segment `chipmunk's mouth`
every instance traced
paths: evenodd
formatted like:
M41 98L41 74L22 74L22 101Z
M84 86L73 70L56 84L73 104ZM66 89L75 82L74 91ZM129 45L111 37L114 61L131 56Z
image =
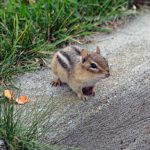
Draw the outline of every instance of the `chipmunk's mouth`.
M101 80L102 79L106 79L108 77L100 77L99 79Z
M111 74L107 74L104 76L99 77L99 80L108 78L110 75Z

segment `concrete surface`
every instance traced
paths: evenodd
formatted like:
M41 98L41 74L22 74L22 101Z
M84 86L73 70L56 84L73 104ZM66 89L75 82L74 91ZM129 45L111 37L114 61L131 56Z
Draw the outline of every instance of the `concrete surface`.
M49 115L49 123L45 124L47 126L51 125L52 128L48 130L46 135L41 136L41 139L47 143L55 143L60 145L64 145L76 147L86 150L150 150L150 12L142 13L134 19L124 25L109 35L94 35L89 37L94 42L82 46L93 51L98 44L101 48L101 51L106 57L111 65L111 77L98 83L97 88L97 92L95 97L89 97L88 101L84 102L78 99L76 95L66 86L53 88L50 86L50 82L54 77L52 73L49 69L40 70L33 73L27 73L17 79L17 85L19 85L21 89L21 94L25 94L29 96L31 100L31 102L25 106L26 112L32 112L32 109L41 110L41 106L47 105L51 102L57 104L56 109L53 114Z

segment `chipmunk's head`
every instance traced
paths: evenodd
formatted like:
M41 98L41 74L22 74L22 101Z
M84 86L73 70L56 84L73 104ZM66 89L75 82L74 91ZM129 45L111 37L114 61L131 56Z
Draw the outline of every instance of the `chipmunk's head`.
M81 61L83 68L87 70L87 72L88 70L91 75L91 73L94 75L92 76L100 79L107 78L110 76L108 62L101 54L100 49L101 48L97 47L95 52L89 52L88 50L84 49L81 51Z

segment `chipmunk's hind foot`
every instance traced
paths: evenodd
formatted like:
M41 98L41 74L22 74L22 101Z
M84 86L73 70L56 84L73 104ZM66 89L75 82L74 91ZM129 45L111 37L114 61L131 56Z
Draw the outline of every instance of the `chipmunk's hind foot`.
M56 87L57 86L61 86L62 85L62 81L58 78L57 80L53 80L51 83L51 85Z

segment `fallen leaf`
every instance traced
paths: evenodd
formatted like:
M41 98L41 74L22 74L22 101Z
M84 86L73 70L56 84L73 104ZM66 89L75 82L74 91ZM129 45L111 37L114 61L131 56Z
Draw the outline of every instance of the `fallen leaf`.
M4 96L10 100L13 100L14 98L14 92L11 90L4 90Z
M26 96L20 96L20 97L16 99L16 102L21 105L22 105L29 102L30 101L28 97Z

